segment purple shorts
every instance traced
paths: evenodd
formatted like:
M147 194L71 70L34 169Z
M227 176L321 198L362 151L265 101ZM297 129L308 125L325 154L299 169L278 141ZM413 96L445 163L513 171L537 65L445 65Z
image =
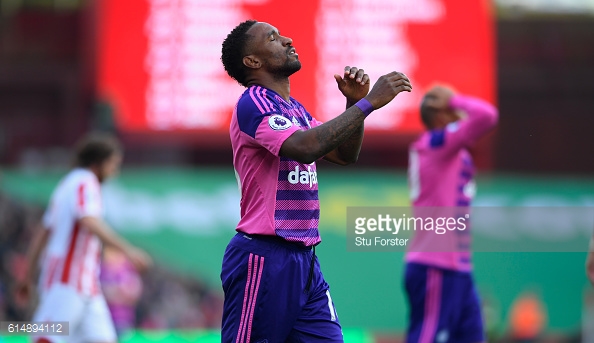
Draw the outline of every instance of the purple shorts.
M343 342L341 327L329 291L329 287L321 272L319 263L311 247L306 247L301 244L288 242L276 236L264 236L239 233L233 237L228 245L223 258L221 277L225 297L222 326L222 343L251 342L255 343L266 342Z
M473 343L485 341L480 302L474 284L471 273L444 269L416 263L407 263L405 274L405 287L409 305L409 324L406 343Z

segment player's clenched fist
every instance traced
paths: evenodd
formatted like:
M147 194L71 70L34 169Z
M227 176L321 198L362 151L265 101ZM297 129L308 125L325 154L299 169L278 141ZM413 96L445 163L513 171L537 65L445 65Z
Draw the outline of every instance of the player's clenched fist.
M401 92L405 91L409 92L412 91L412 86L409 79L405 74L398 72L391 72L391 73L381 76L374 85L372 89L365 98L370 102L374 109L378 109L386 105L392 100Z

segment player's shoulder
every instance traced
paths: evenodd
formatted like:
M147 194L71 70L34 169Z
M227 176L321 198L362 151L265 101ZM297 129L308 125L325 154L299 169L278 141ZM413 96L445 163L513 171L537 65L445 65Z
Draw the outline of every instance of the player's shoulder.
M264 87L255 85L247 88L238 101L236 108L236 119L239 130L254 138L257 130L264 118L270 116L280 115L282 113L279 109L278 101L275 97L276 93Z
M85 168L75 168L69 172L65 179L65 183L68 183L75 186L86 185L94 187L99 186L99 182L96 175L90 170Z
M447 138L446 140L447 130L445 129L434 129L430 130L427 130L421 133L408 147L413 150L420 151L426 150L431 151L439 150L446 145Z
M98 180L94 174L89 170L81 168L74 168L62 177L52 192L51 198L58 202L66 200L63 199L70 199L75 194L81 192L81 188L99 188Z
M247 88L238 101L237 106L237 110L238 116L245 115L263 114L263 115L277 112L277 101L274 96L276 93L264 87L255 85Z
M422 150L427 148L430 146L431 136L431 131L427 130L422 132L410 143L409 148L411 149L418 150Z

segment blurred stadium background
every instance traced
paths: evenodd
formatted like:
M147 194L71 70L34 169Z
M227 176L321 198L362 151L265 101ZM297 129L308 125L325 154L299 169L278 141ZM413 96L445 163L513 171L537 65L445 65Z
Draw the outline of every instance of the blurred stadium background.
M407 145L421 130L416 106L424 90L438 80L453 85L457 90L493 101L501 109L498 129L473 150L479 170L477 206L519 207L524 206L584 207L594 205L594 136L592 132L594 101L594 0L321 0L293 3L277 0L119 0L1 0L0 9L0 320L29 320L32 308L18 302L11 293L16 281L24 276L23 262L33 223L39 218L58 179L69 169L70 147L87 130L113 131L123 140L127 154L121 176L107 183L104 190L108 221L128 239L151 252L158 266L142 277L143 289L136 307L136 330L123 336L123 342L170 341L217 342L222 303L219 274L222 255L239 217L239 196L233 170L227 129L232 108L242 89L226 76L219 60L221 42L231 28L246 18L268 21L293 40L304 68L292 78L293 96L303 102L313 115L325 121L341 112L345 102L338 96L332 76L348 64L364 67L373 79L390 70L404 71L411 79L416 91L400 96L370 120L360 160L355 166L341 168L319 163L322 244L318 250L348 342L400 342L405 329L406 307L402 286L402 252L360 253L346 251L346 209L350 206L408 206L406 177ZM529 231L531 243L573 241L580 247L563 252L476 252L475 257L476 280L484 302L485 317L491 343L514 341L521 332L534 332L537 342L594 342L594 299L584 273L585 252L594 223L566 228L567 232ZM514 238L475 228L477 242L510 243ZM515 222L512 231L528 230L530 223ZM0 337L0 342L27 341L25 337Z

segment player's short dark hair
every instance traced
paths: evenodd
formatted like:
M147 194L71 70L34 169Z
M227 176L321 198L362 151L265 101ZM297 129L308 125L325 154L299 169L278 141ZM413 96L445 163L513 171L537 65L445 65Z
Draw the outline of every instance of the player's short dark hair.
M243 86L247 87L246 77L247 71L247 67L244 66L243 59L245 52L245 48L250 37L246 32L258 21L252 20L246 20L235 27L227 36L222 45L222 51L221 60L226 71L230 77L234 79Z
M427 95L422 99L420 108L421 120L427 129L432 129L433 127L433 122L435 117L438 112L436 108L433 107L428 105L426 100L428 96Z
M100 165L114 154L123 152L121 146L118 140L112 134L94 132L86 135L79 140L75 146L74 163L75 167L80 167L87 168L96 165Z

